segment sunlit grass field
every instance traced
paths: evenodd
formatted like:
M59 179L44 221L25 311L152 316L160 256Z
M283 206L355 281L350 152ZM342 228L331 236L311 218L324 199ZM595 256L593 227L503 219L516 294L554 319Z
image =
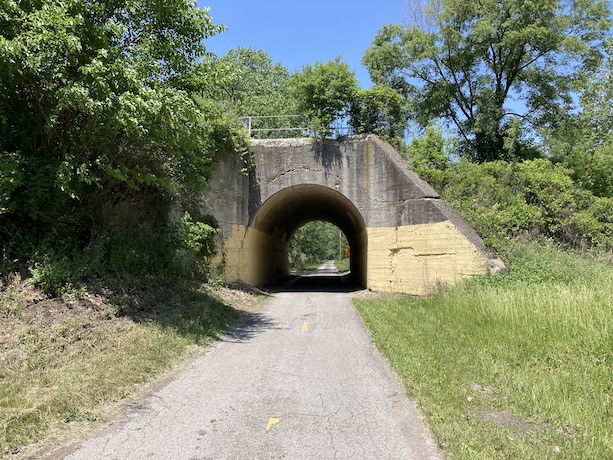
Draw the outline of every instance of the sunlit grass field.
M507 274L474 279L453 288L444 289L428 298L358 299L354 301L378 347L387 357L404 382L408 393L420 406L437 440L448 456L455 459L613 459L613 264L595 256L564 252L549 246L517 246L508 253L511 268Z

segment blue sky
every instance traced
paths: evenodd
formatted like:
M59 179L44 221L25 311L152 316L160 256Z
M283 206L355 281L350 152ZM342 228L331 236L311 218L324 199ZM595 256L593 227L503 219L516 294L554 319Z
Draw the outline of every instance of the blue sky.
M326 0L312 0L308 2L297 2L290 0L198 0L198 7L209 7L214 23L227 26L227 31L206 41L207 48L222 57L228 50L242 46L265 51L273 60L280 63L292 71L300 70L305 64L332 60L339 54L355 73L361 86L365 88L372 85L367 71L361 64L362 55L370 45L377 32L385 23L403 23L403 6L406 0Z

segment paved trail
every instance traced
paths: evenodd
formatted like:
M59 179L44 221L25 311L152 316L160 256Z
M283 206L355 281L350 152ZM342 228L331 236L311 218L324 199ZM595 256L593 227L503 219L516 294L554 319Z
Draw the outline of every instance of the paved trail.
M402 389L390 373L383 359L375 350L351 303L349 294L341 292L312 292L297 290L277 293L249 323L236 330L197 361L186 374L146 400L140 407L102 436L86 441L79 450L65 458L72 460L117 459L230 459L234 460L303 459L437 459L442 458L427 435L413 406L405 397Z

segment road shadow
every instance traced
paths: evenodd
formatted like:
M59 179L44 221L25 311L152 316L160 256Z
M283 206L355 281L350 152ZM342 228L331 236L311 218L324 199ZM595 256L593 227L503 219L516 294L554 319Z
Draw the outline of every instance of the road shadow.
M286 277L262 287L263 290L273 293L280 292L338 292L347 293L359 291L365 289L355 279L350 273L334 273L325 271L306 274L299 273L290 275Z
M235 324L229 329L219 338L221 342L240 343L246 343L259 334L266 330L278 328L278 324L262 313L256 312L242 312L240 317Z

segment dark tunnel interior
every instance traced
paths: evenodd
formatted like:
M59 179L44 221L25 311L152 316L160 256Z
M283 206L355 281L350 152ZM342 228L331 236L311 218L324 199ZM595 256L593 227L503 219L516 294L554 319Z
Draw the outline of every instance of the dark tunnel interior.
M351 252L350 265L351 275L354 282L366 286L367 240L366 227L363 219L356 207L342 194L331 188L319 185L307 184L293 186L276 193L263 203L249 226L260 232L252 256L262 284L272 283L289 275L288 249L292 235L299 228L310 221L317 220L327 221L337 226L347 237Z

